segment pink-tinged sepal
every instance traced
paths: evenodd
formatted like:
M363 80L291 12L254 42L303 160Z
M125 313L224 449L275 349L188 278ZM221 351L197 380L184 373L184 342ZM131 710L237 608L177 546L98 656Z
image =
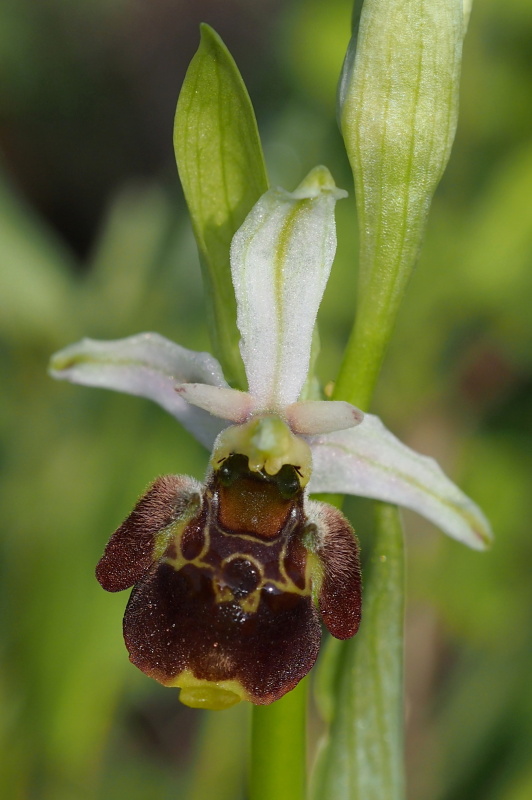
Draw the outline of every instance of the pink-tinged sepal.
M169 475L157 478L144 496L140 499L131 513L111 537L96 568L96 577L104 589L111 592L123 591L141 580L165 550L174 534L174 529L181 522L188 519L193 511L199 507L201 495L201 485L193 479L186 476Z
M353 530L345 516L337 509L327 504L310 501L307 509L310 524L315 526L317 534L317 554L321 563L322 579L318 594L318 604L324 624L332 635L339 639L346 639L355 635L359 627L361 616L361 575L358 543Z

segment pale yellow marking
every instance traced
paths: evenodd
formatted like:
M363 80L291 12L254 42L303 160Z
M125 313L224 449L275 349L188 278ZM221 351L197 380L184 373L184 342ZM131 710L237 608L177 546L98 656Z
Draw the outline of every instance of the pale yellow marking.
M281 580L265 578L262 564L250 554L238 552L234 552L220 563L221 568L227 562L240 558L251 562L258 569L261 579L256 589L244 598L234 598L233 593L229 587L222 584L215 576L216 568L203 560L210 547L211 541L210 529L208 524L204 526L204 545L197 557L191 560L184 559L181 553L181 542L187 525L193 517L192 513L188 519L174 523L158 535L156 547L161 549L160 561L171 566L177 571L187 564L191 564L210 573L215 597L215 603L236 601L245 613L256 613L259 607L261 591L267 583L274 586L282 592L288 592L307 597L310 593L310 577L309 564L307 559L305 578L305 586L302 590L288 576L284 565L284 561L289 541L284 542L280 554L279 569L282 576ZM171 540L174 536L178 554L176 558L164 557L164 553ZM244 534L235 534L238 538L256 543L257 537ZM277 540L259 540L261 544L271 546L278 544Z
M169 687L182 689L179 698L182 703L193 708L201 708L215 710L222 710L230 707L243 700L250 700L243 687L238 681L231 680L216 682L196 678L190 670L185 670L178 675L165 685Z

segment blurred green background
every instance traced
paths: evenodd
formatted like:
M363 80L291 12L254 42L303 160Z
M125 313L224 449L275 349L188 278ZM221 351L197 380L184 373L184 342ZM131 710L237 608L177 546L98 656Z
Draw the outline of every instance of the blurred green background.
M126 594L107 595L92 574L106 540L157 474L185 472L202 478L207 454L160 409L141 399L53 382L45 375L49 354L84 335L109 339L152 329L195 349L209 349L197 257L173 161L171 130L177 94L204 20L217 28L238 62L255 104L272 182L293 188L313 165L325 162L351 197L338 205L338 256L320 315L322 347L318 368L323 383L334 379L351 323L356 289L356 229L351 178L335 121L335 85L349 35L351 0L225 0L39 0L5 0L0 7L0 368L1 637L0 698L0 796L16 800L244 799L248 712L243 706L224 712L195 712L180 705L176 693L156 685L129 664L120 633ZM414 275L379 387L376 410L406 443L434 456L489 515L497 540L489 554L474 553L447 539L421 518L406 513L408 550L407 677L406 705L409 800L528 800L532 795L532 445L532 5L529 0L484 0L474 7L464 57L460 124L451 162L435 199L420 264ZM350 500L346 507L368 553L372 538L367 502ZM313 744L321 731L318 717L313 715Z

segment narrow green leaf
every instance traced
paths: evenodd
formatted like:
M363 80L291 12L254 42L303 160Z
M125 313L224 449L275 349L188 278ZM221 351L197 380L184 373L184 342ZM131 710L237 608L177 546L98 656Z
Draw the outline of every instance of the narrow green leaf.
M355 181L360 234L359 295L356 319L335 389L335 397L368 409L401 301L419 251L432 196L446 166L456 128L461 54L470 3L459 0L362 0L357 0L353 17L353 36L347 52L339 90L340 123ZM332 721L329 740L321 752L315 782L317 800L401 800L404 796L402 724L403 716L402 686L404 579L402 533L397 508L377 503L377 542L366 588L361 630L355 640L329 650L326 672L321 681L321 704Z
M313 800L402 800L404 792L402 727L403 723L403 696L402 689L403 667L404 568L403 537L399 513L395 507L376 502L376 537L367 589L365 595L361 628L357 636L338 649L337 644L327 666L327 680L331 683L334 660L338 663L334 672L334 715L329 738L320 754L315 776Z
M178 169L198 245L209 306L211 334L215 351L224 368L228 380L242 388L245 384L244 371L238 348L239 336L236 325L236 309L229 262L229 248L233 236L254 204L268 188L263 156L255 116L249 96L236 64L220 38L209 26L202 24L201 29L201 42L187 72L177 105L174 132L174 144Z
M339 93L341 127L355 182L360 231L359 300L356 322L337 385L342 398L351 400L350 393L364 394L364 401L375 384L403 294L418 254L432 196L447 164L456 127L462 46L466 22L461 0L365 0L358 25L347 52Z

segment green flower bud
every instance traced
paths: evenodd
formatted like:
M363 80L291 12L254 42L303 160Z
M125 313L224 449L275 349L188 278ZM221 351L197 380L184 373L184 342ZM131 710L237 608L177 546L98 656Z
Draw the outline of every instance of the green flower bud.
M362 336L362 329L369 327L379 331L366 369L377 375L401 298L418 254L431 199L447 163L456 128L462 44L467 16L461 0L365 0L356 31L348 48L339 90L340 123L355 182L360 233L360 295L357 326L359 342L368 342L367 332Z

